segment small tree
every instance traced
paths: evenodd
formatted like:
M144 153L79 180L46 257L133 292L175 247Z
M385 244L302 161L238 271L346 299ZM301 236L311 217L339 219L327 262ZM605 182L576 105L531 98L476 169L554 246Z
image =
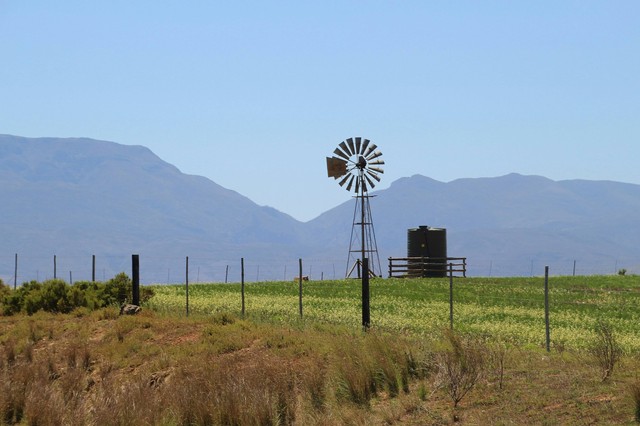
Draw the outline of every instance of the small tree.
M602 373L602 381L606 381L612 374L615 366L623 355L623 351L616 339L612 327L609 323L599 320L595 326L596 338L590 348L590 352L594 357Z

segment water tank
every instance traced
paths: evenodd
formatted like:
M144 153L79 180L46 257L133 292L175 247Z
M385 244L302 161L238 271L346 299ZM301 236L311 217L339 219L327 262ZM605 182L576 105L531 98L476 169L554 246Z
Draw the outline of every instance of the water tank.
M407 257L415 257L424 258L424 262L418 261L409 263L410 275L426 277L447 277L447 252L446 229L442 228L434 228L426 226L420 226L417 228L412 228L408 229L407 244L408 242Z

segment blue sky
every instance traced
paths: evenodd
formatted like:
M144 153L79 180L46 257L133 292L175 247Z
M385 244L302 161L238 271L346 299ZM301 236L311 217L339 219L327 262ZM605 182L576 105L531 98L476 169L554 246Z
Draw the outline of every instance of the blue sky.
M554 179L604 179L640 184L640 2L636 1L264 1L44 1L0 0L0 133L24 136L87 137L147 147L185 173L203 175L262 204L271 206L305 221L349 199L351 195L326 176L325 159L340 141L352 136L366 136L379 146L386 162L381 189L400 177L422 174L444 182L466 177L492 177L514 172L541 175Z

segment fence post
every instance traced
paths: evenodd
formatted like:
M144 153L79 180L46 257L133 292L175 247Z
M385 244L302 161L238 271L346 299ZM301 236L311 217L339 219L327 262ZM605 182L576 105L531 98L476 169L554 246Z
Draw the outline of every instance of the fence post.
M69 271L69 279L70 277L69 284L72 285L73 285L72 272L73 271Z
M303 315L303 311L302 294L302 280L303 282L302 273L303 271L302 260L303 259L299 258L299 277L298 275L299 281L299 314L302 319Z
M94 255L92 255L92 282L95 282L96 266L96 256Z
M574 260L573 265L573 276L577 275L576 274L576 260Z
M466 278L466 271L467 267L466 262L466 258L463 258L463 277Z
M454 320L453 303L454 305L453 298L453 264L449 262L449 304L450 310L449 314L450 318L450 329L453 330L454 326Z
M370 288L369 283L369 259L365 257L363 260L362 289L362 326L365 331L369 329L370 325L370 296L369 292Z
M185 279L186 299L186 315L188 318L189 314L189 258L190 257L186 256L186 274Z
M229 265L226 265L225 278L225 285L228 281L228 277Z
M244 258L241 258L241 313L243 318L245 315L245 277L244 262Z
M57 258L55 254L54 255L54 279L58 278L57 277Z
M546 348L547 352L550 352L550 332L549 309L549 288L548 284L549 272L549 267L545 265L545 286L544 290L545 294L544 293L545 301L545 314L546 336Z
M15 260L14 275L14 290L16 289L17 285L17 279L18 261L18 255L16 252L15 256Z
M132 283L133 291L132 300L132 304L139 306L140 304L140 294L139 287L140 283L139 274L139 255L135 254L132 257Z

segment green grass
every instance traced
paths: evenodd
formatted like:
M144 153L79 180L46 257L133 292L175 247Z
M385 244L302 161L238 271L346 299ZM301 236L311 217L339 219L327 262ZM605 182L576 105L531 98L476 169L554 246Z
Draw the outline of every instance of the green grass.
M640 301L640 276L581 276L577 277L551 277L549 283L551 341L553 346L580 349L585 348L594 338L594 328L599 319L611 324L622 347L628 352L640 352L640 312L637 308ZM454 326L456 330L481 335L488 335L522 345L544 346L545 340L544 295L544 278L455 278L454 283ZM426 279L376 279L371 281L371 320L373 328L419 336L437 335L443 327L449 327L449 279ZM358 329L361 321L361 288L358 280L304 282L303 292L303 321L346 325ZM246 283L245 288L245 311L247 316L276 323L300 323L298 308L298 284L291 282ZM209 315L219 312L241 313L240 284L199 284L189 286L190 313ZM152 286L156 294L147 305L158 312L177 313L185 312L185 287L177 285L169 286Z

